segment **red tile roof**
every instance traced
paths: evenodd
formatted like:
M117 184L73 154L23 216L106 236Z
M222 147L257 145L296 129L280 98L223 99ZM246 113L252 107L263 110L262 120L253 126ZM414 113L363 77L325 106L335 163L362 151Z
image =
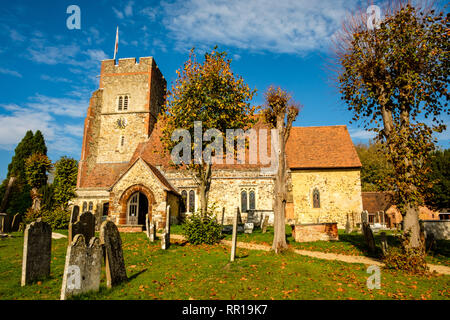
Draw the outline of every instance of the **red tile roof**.
M360 168L361 164L346 126L326 126L324 127L293 127L288 141L286 147L288 166L292 169L321 169L344 168ZM160 166L165 170L172 170L170 155L163 150L163 146L160 140L162 132L162 125L158 123L147 141L139 144L129 163L121 164L97 164L83 181L82 188L97 187L110 187L138 158L142 158L152 169L161 181L165 181L168 183L163 182L166 186L170 185L155 167ZM248 152L246 152L246 164L215 164L212 168L219 169L232 169L241 170L258 169L262 167L268 167L268 165L262 165L258 160L258 164L248 164ZM267 128L265 124L258 123L256 128ZM270 139L268 142L270 146Z
M375 213L379 211L386 211L394 204L393 197L392 193L388 192L362 192L363 211L367 209L368 213Z

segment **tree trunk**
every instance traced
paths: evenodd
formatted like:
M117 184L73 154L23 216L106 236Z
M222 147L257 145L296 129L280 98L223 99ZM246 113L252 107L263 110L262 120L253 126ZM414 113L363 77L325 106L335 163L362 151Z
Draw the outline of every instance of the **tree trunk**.
M420 240L420 227L418 215L418 208L409 205L405 207L406 212L403 216L403 231L410 231L410 237L409 248L419 248L422 244Z
M0 213L2 213L6 211L6 209L11 191L14 183L16 179L15 177L10 177L6 190L1 203L0 209Z
M212 168L211 164L206 164L206 170L201 170L200 185L199 184L200 204L201 214L204 218L206 216L208 208L208 197L210 188L211 180Z
M275 196L274 201L274 236L272 248L277 254L288 247L286 242L285 227L285 211L287 194L286 185L287 181L286 176L285 142L284 131L284 114L277 116L277 123L278 145L280 149L276 150L278 162L277 171L275 178L274 192Z

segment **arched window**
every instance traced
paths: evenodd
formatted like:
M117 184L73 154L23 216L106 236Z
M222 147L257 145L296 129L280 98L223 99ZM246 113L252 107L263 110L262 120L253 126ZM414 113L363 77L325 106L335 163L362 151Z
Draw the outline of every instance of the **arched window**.
M249 208L250 210L254 210L257 208L255 208L256 206L255 191L254 192L253 190L249 192Z
M85 202L87 201L83 202L82 209L82 213L86 212L87 208L87 202Z
M313 208L320 208L320 193L318 189L316 189L318 188L314 189L313 194Z
M241 194L241 212L247 212L247 193L246 191L242 191Z
M125 96L124 99L123 110L127 110L128 108L128 100L129 100L128 96Z
M122 111L123 103L123 97L121 96L119 96L118 103L118 110L121 111Z
M190 190L189 193L189 212L193 213L195 210L195 194L194 190Z
M91 213L93 209L93 202L89 202L89 209L88 209Z
M181 193L183 203L185 208L187 209L187 191L185 190L184 189Z

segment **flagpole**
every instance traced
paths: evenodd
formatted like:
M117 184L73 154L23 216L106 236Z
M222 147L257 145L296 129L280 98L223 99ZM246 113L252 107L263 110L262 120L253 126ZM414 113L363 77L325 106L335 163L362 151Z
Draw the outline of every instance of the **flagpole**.
M116 37L114 51L114 58L113 58L116 63L116 55L118 51L119 34L119 29L117 25L116 33Z

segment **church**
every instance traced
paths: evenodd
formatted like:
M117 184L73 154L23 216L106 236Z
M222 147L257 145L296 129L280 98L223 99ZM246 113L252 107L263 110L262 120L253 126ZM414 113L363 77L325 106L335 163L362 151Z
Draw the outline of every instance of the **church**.
M146 214L161 228L165 223L166 209L170 204L170 221L175 223L188 214L197 210L200 205L196 182L188 171L173 168L170 157L164 154L161 140L161 129L157 120L164 102L167 84L153 57L141 57L137 63L136 58L102 60L99 88L92 95L85 119L81 158L79 163L76 196L72 203L84 211L93 211L98 223L109 218L124 232L136 232L144 230ZM346 125L314 127L293 127L286 147L289 183L288 203L286 209L286 220L295 223L337 222L339 228L344 228L348 215L355 217L362 211L362 201L360 175L361 163L347 129ZM244 221L248 212L269 215L269 222L273 220L273 198L274 176L262 173L260 164L225 164L214 167L208 204L213 204L219 217L225 210L225 223L230 223L235 211L239 206Z

